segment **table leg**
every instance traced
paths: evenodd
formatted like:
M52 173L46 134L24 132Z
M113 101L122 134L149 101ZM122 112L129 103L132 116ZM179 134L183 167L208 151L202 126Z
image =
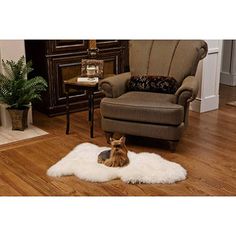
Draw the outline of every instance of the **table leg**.
M69 134L70 124L70 112L69 97L69 90L66 90L66 134Z
M94 94L93 91L90 95L90 123L89 121L90 125L90 137L92 138L94 137L93 133L94 123Z
M88 120L90 123L91 119L91 93L89 92L87 93L88 97Z
M94 93L92 93L91 96L91 126L90 135L92 139L94 137L93 133L94 125Z

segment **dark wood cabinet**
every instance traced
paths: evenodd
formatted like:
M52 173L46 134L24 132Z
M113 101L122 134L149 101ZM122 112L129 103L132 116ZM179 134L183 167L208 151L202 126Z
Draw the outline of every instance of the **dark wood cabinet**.
M59 53L67 53L71 52L73 53L75 52L86 51L88 47L88 40L49 40L47 43L47 52L48 54Z
M66 97L64 91L64 85L63 81L71 78L75 76L79 76L81 72L81 60L87 58L88 58L87 50L89 45L88 40L25 40L26 56L27 61L32 59L34 71L29 76L42 75L48 81L48 89L42 96L42 101L33 105L35 108L51 116L59 114L64 114L66 110ZM100 50L95 58L104 60L104 75L121 73L127 70L128 66L128 41L124 40L97 40L97 48ZM70 95L71 111L77 111L87 109L87 98L85 93L83 91L79 92L72 92ZM95 95L95 105L99 105L101 99L103 95L98 91Z

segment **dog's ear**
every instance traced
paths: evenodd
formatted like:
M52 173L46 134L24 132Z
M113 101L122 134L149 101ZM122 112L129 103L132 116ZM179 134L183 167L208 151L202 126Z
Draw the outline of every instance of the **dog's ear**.
M110 139L110 143L114 141L114 140L111 136Z
M125 135L124 137L123 135L120 139L121 142L124 143L125 143L126 139Z

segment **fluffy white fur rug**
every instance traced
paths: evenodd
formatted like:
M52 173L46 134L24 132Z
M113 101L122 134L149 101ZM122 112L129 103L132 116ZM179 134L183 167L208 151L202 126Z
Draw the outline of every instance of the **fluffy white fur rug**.
M75 175L81 179L93 182L103 182L119 178L127 183L168 183L168 184L183 180L186 178L187 172L183 167L176 163L168 161L156 154L147 152L137 153L129 151L128 155L130 162L126 167L119 168L110 167L97 163L98 154L102 151L110 149L106 147L99 147L96 145L89 143L84 143L77 146L66 156L47 170L47 175L56 177L70 175Z

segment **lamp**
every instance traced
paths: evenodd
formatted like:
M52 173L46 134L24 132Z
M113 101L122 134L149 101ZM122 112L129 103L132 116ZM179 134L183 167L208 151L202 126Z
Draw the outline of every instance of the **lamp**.
M89 47L88 51L87 49L89 58L95 58L99 50L96 46L96 40L89 40Z

